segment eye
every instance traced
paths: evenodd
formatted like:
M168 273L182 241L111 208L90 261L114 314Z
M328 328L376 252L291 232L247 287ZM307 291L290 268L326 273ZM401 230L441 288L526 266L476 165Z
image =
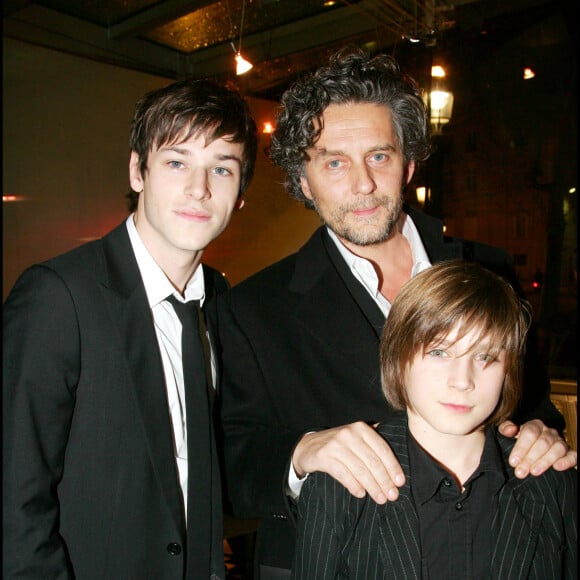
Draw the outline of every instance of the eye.
M327 162L327 166L331 169L337 169L341 167L342 165L342 161L339 159L332 159Z
M495 356L491 354L487 353L478 353L475 358L477 360L486 364L490 364L498 360L499 359Z
M437 348L427 351L427 355L434 358L443 358L447 356L447 354L445 350Z
M180 161L174 160L170 160L168 163L169 167L173 169L180 169L184 167L184 164Z
M371 158L373 162L377 163L381 163L385 161L387 159L387 155L384 153L374 153Z
M213 172L217 175L225 176L232 175L232 171L225 167L218 167L214 168Z

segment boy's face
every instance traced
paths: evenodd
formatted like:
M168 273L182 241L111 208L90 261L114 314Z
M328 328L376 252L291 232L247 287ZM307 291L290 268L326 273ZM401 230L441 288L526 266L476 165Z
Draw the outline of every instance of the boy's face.
M490 346L487 338L480 339L478 329L473 329L456 342L457 330L453 329L446 337L434 344L426 346L425 354L421 351L416 354L406 374L406 386L410 404L408 409L409 423L414 429L420 429L424 435L436 437L441 434L463 436L477 430L493 412L499 400L505 377L505 357L503 351L495 358L489 354Z
M136 213L137 228L147 248L161 266L182 259L190 259L192 254L203 249L223 232L230 220L234 208L239 205L238 195L240 186L243 145L220 138L207 145L204 135L190 137L187 141L171 145L162 145L150 151L147 170L143 176L140 172L138 154L131 153L130 168L131 187L136 191L141 192Z

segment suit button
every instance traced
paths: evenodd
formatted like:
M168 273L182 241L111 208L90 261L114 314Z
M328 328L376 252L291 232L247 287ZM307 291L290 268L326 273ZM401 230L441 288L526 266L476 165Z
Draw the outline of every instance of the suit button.
M177 543L171 543L167 545L167 550L169 554L175 556L180 554L182 550L181 546Z

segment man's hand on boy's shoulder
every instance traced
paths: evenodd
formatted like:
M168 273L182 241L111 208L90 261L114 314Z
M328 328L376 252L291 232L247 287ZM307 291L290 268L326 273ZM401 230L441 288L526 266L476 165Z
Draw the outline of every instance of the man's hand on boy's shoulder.
M561 437L557 430L546 426L541 420L535 419L525 423L519 427L510 421L506 421L500 425L499 430L502 435L509 437L516 437L517 441L513 448L509 458L510 465L515 468L515 476L522 479L530 474L534 476L540 475L551 467L560 472L577 466L577 452L569 447L565 440Z

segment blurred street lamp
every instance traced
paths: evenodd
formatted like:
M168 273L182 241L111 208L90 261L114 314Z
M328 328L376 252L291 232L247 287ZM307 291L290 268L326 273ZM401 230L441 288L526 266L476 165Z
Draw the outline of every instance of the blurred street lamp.
M419 204L423 207L425 204L427 197L427 188L424 186L420 186L416 188L416 197Z
M453 93L447 89L444 79L445 77L445 70L440 66L432 66L431 75L431 86L429 91L424 93L423 98L429 114L433 134L441 134L443 126L449 122L452 116L453 104Z
M425 168L425 197L422 205L425 212L439 218L443 218L444 172L444 161L449 149L450 143L449 136L444 133L443 129L450 121L453 109L453 95L445 81L445 71L442 66L435 66L431 65L430 88L422 94L430 121L433 150ZM419 196L417 201L421 203Z

